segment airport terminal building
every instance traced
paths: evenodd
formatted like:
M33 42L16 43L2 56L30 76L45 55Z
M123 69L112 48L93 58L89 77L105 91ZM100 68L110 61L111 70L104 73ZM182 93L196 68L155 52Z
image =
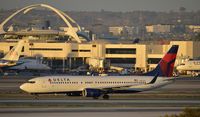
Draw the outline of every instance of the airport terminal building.
M115 43L103 41L101 40L97 41L85 42L81 43L71 42L66 41L66 42L55 41L51 42L36 40L38 41L33 41L29 40L24 46L23 51L23 56L30 57L36 57L41 59L52 68L68 69L77 68L77 67L86 64L93 65L95 64L91 62L101 61L100 60L106 61L111 66L117 66L125 68L129 68L138 69L144 71L150 70L150 69L154 68L159 61L172 45L179 45L180 48L178 52L176 64L180 64L183 60L188 58L192 59L200 56L200 50L198 49L200 46L200 42L186 41L172 41L168 44L151 44L139 43L135 44L127 43ZM17 44L17 41L0 41L0 52L4 54L8 52L11 48ZM100 63L97 62L95 67L101 67ZM92 61L92 59L96 59L96 61Z

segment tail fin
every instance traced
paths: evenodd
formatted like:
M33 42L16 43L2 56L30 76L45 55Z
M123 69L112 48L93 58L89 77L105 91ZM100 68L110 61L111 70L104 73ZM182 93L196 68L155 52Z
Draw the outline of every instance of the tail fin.
M178 51L178 47L180 46L176 45L173 45L165 55L159 62L155 69L145 74L145 75L150 76L156 76L154 75L158 74L158 76L169 77L171 77L173 72L174 65L176 58L177 53Z
M1 58L4 60L13 61L18 61L22 51L23 45L24 47L25 40L20 40L17 45L12 48L4 57L5 58Z

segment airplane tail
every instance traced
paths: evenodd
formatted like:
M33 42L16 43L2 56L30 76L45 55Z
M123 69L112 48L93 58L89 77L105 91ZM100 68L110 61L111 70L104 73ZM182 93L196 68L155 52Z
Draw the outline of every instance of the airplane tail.
M3 60L14 61L18 61L22 51L23 45L24 47L25 40L20 40L17 45L12 48L4 57L4 58L1 59Z
M156 75L164 77L171 77L173 73L174 65L176 58L176 56L178 51L178 47L180 46L176 45L172 45L172 46L162 59L161 59L155 69L143 75L150 76L156 76Z

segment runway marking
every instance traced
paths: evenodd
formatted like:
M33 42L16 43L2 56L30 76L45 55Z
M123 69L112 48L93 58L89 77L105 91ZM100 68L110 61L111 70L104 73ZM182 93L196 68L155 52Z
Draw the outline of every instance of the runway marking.
M119 99L113 100L115 99L109 100L94 100L90 99L86 100L85 99L81 100L65 100L61 99L63 100L58 99L60 100L46 99L42 99L36 100L38 99L28 100L30 99L24 100L20 100L20 99L18 100L0 100L0 103L157 103L168 104L170 103L175 104L173 103L179 104L183 103L188 104L200 104L200 100L165 100L167 99L163 100L145 100L147 99L141 100L135 99L131 100L133 99L123 100L124 99L117 100Z
M170 111L179 112L183 110L185 108L181 107L135 107L133 108L16 108L0 109L0 113L46 113L46 112L50 113L54 113L59 112L59 113L66 112L161 112L166 111L164 112Z

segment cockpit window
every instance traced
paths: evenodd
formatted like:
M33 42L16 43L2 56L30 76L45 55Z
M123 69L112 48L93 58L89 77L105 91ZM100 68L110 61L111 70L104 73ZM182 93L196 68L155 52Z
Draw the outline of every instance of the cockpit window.
M36 82L34 81L28 81L28 83L32 83L32 84Z

